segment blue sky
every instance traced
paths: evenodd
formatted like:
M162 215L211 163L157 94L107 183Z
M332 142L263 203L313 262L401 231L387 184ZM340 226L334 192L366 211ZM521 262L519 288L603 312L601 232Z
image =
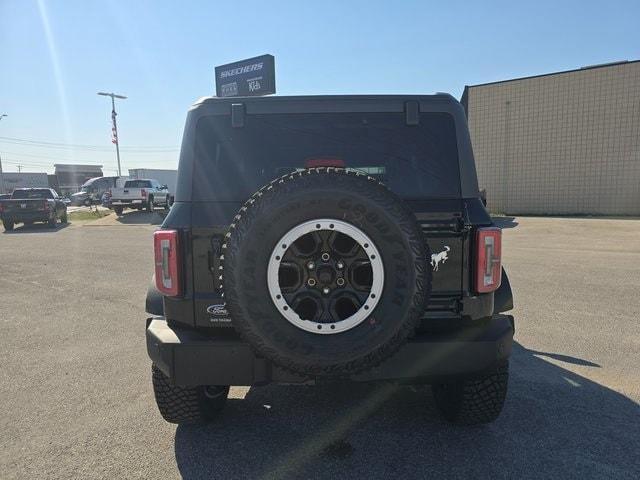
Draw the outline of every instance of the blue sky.
M459 98L465 85L570 69L592 64L640 58L640 1L579 2L545 1L526 2L328 1L317 2L237 1L158 1L0 0L0 112L10 115L0 122L0 136L58 144L40 147L0 138L0 151L5 171L16 171L19 163L25 171L53 171L53 163L102 163L106 174L115 174L115 153L110 140L110 106L107 98L96 96L96 91L113 91L129 96L117 106L123 168L176 168L186 108L197 98L214 93L213 66L266 53L275 55L278 94L430 93L442 90Z

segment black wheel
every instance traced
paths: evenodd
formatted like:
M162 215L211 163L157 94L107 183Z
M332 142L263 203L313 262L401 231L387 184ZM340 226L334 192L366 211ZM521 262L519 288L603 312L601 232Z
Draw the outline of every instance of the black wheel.
M281 177L261 189L242 207L228 233L223 249L223 285L227 308L237 330L256 351L286 369L307 375L340 376L363 371L376 365L393 354L416 329L431 289L431 271L425 265L430 256L414 216L396 196L373 178L342 169L316 168Z
M68 223L68 215L66 209L65 210L62 215L60 221L61 219L61 223L66 224Z
M12 231L14 228L14 222L12 221L5 220L4 219L3 224L5 231Z
M154 197L149 197L148 202L146 206L148 212L152 212L154 211L153 198Z
M114 206L113 209L117 216L121 216L123 212L123 207L121 206Z
M167 377L154 365L152 365L152 379L155 398L159 410L162 416L167 422L179 424L198 423L204 423L213 420L225 406L229 390L229 386L202 386L189 388L170 385Z
M47 224L49 228L56 228L57 219L55 215L47 221Z
M508 382L508 361L498 366L494 371L481 377L433 385L433 391L437 407L444 417L450 422L462 425L473 425L489 423L497 419L502 410L506 397Z
M92 200L90 198L86 198L88 199L85 199L83 203L84 203L85 206L91 206L92 204Z

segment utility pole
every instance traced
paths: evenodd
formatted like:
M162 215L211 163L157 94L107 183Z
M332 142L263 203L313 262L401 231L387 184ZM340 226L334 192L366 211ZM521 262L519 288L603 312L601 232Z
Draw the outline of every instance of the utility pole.
M3 174L1 157L0 155L0 195L2 192L3 194L5 190L4 185L4 178ZM3 118L9 116L6 114L1 114L0 117L0 121Z
M116 117L117 115L115 108L115 98L121 99L125 99L128 97L112 93L98 92L98 95L111 97L112 103L112 143L114 143L116 147L117 160L118 168L118 176L121 176L121 168L119 148L119 142L118 138Z

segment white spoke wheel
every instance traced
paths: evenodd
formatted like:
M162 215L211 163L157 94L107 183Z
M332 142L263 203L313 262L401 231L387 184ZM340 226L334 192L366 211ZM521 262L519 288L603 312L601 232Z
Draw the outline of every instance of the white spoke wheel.
M322 218L307 221L293 228L280 238L273 249L269 261L267 279L269 294L276 307L285 319L300 329L316 334L337 334L358 326L372 314L381 297L384 285L384 268L381 255L371 238L352 224L339 220Z

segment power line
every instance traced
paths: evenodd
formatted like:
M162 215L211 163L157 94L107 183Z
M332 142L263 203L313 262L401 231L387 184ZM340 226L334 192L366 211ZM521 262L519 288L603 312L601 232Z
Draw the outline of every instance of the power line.
M40 163L19 161L7 160L3 159L3 163L4 162L12 166L18 167L18 171L21 167L39 169L51 168L52 164L44 164ZM117 172L117 168L105 167L103 165L102 170L104 172ZM9 173L8 171L4 173Z
M61 146L56 146L33 144L1 140L0 138L0 144L14 145L23 147L34 148L39 148L49 150L56 150L70 152L81 150L94 153L110 153L110 147L93 148L85 147L81 148L77 147ZM144 149L140 150L127 148L126 152L138 155L150 155L166 153L175 153L179 151L179 147L175 149L153 150Z
M55 160L63 162L74 162L76 158L54 156L46 154L39 154L25 153L12 151L2 150L0 154L5 155L9 155L23 157L37 158L42 159L49 160ZM150 162L154 162L158 160L152 159L144 159L142 160L136 160L136 162L143 163ZM140 155L136 153L135 155ZM104 152L105 154L108 152Z
M35 161L31 160L25 160L12 157L7 157L9 158L3 156L2 160L8 164L17 165L21 165L29 167L47 168L51 168L55 165L53 162L49 163ZM138 160L134 163L145 165L146 164L153 163L157 165L159 162L156 160L146 159L148 160ZM108 167L103 166L102 169L107 170L118 171ZM36 156L36 157L45 159L50 158L53 160L57 160L52 157L44 157ZM71 159L57 159L60 161L71 161ZM2 152L2 156L3 155L9 152Z
M20 165L29 167L50 168L54 165L51 164L37 163L33 162L29 162L10 160L3 159L3 162L14 165Z
M75 144L54 142L42 141L30 139L25 139L13 137L6 137L0 136L0 139L6 140L10 140L20 142L24 142L41 144L50 145L67 146L76 147L86 147L109 148L101 145ZM139 148L166 149L177 149L177 146L166 146L154 145L146 146L131 146L128 148Z
M25 139L13 137L0 137L0 142L4 143L29 146L42 148L65 149L83 149L95 151L111 151L111 147L99 145L79 144L40 141L31 139ZM143 145L139 146L135 146L123 147L123 150L131 151L132 152L137 150L141 153L147 152L152 153L175 151L179 150L179 146L162 146Z
M43 155L24 153L19 152L7 151L3 150L0 154L7 155L5 154L12 155L23 157L27 157L45 159L50 160L69 161L73 161L73 158L65 158L48 155Z

